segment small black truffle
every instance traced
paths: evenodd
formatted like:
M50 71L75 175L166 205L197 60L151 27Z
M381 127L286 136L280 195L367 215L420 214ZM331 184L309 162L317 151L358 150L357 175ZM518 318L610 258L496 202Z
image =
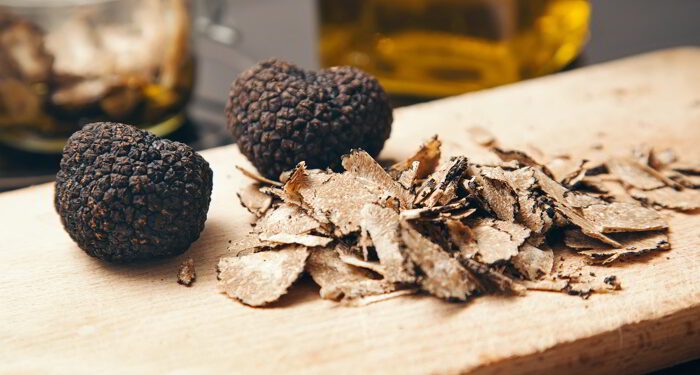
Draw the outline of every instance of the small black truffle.
M79 247L92 256L111 262L127 262L181 254L198 238L206 220L212 188L212 172L207 162L187 145L159 138L151 133L129 125L114 123L93 123L72 135L65 146L55 186L55 207L66 230Z
M391 131L392 111L385 92L375 78L356 68L350 67L334 67L316 72L303 70L290 63L272 59L262 62L241 74L232 84L226 110L228 126L241 151L265 177L277 179L280 173L293 168L298 162L305 161L309 168L338 168L341 156L353 149L363 149L373 156L378 155Z

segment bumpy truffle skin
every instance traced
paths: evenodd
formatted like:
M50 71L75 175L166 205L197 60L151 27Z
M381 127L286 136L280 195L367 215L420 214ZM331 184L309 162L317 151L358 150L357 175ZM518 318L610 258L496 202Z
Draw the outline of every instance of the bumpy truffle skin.
M226 111L228 126L241 151L264 176L275 179L284 171L291 169L300 161L305 161L309 168L338 168L341 156L353 149L363 149L373 156L377 156L391 132L392 110L384 91L377 80L361 70L351 67L335 67L315 72L303 70L292 64L273 59L265 61L242 73L232 84Z
M113 123L94 123L73 134L65 145L55 187L55 207L66 230L79 247L92 256L111 262L128 262L174 255L184 252L198 237L204 226L210 202L212 187L212 172L207 162L187 145L159 138L151 133L128 125Z

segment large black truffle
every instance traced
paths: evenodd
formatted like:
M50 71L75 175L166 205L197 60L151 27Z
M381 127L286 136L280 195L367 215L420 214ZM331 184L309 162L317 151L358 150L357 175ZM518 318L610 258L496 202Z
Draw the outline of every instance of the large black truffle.
M353 149L362 148L374 157L380 152L391 131L392 110L384 91L377 80L361 70L351 67L335 67L316 72L303 70L292 64L274 59L262 62L241 74L232 84L226 111L228 126L241 151L264 176L277 179L281 172L291 169L300 161L305 161L309 168L339 167L341 156Z
M107 261L126 262L179 254L185 251L198 237L204 226L210 202L212 187L212 172L207 162L187 145L159 138L149 132L128 125L113 123L93 123L72 135L65 146L55 186L55 207L67 232L80 247L90 255Z

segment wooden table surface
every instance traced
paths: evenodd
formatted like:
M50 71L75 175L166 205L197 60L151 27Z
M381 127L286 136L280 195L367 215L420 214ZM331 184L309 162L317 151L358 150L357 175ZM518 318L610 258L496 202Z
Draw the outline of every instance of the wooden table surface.
M203 236L182 257L154 263L125 266L108 265L84 255L64 232L52 206L53 188L51 183L0 195L0 373L157 373L180 374L236 373L387 373L408 374L443 373L516 374L558 373L581 374L590 372L616 374L644 372L700 357L700 215L665 213L671 224L672 250L646 260L615 265L614 272L622 281L624 290L613 294L594 295L588 300L556 293L530 292L524 297L486 296L465 304L443 302L427 296L403 297L359 308L347 308L319 298L316 286L305 280L273 308L255 309L238 304L217 291L215 265L231 240L239 239L247 230L251 216L239 205L235 193L246 180L234 169L235 164L248 165L233 145L203 152L215 172L212 205ZM700 161L700 49L687 48L659 52L514 85L396 110L394 131L381 157L397 159L408 155L431 134L439 134L448 153L461 153L477 159L486 155L471 141L466 129L477 125L490 129L506 147L537 148L550 155L622 154L641 142L675 149L686 159ZM199 278L191 289L175 283L178 265L186 257L194 257Z

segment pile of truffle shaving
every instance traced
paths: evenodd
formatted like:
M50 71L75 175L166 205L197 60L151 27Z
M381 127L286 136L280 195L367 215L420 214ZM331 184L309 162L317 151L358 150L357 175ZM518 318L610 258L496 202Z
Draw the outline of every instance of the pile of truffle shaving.
M586 162L557 182L545 165L540 165L523 152L491 148L503 161L495 165L479 165L460 155L440 162L440 142L434 137L409 159L385 170L364 151L354 151L342 158L343 173L306 169L303 162L282 178L283 184L242 171L256 181L239 192L240 201L257 219L250 234L230 246L231 256L222 257L217 267L221 291L247 305L261 306L278 300L305 271L319 285L321 298L357 305L420 291L451 301L464 301L471 297L491 293L523 294L527 289L563 292L587 297L592 293L620 289L620 281L601 267L591 268L590 263L609 263L635 255L669 249L666 222L653 206L689 209L699 205L697 185L685 181L697 181L698 169L690 166L674 167L668 162L661 167L638 159L614 159L605 165L587 167ZM550 246L549 241L563 233L566 246ZM621 187L616 196L610 191L613 183Z

